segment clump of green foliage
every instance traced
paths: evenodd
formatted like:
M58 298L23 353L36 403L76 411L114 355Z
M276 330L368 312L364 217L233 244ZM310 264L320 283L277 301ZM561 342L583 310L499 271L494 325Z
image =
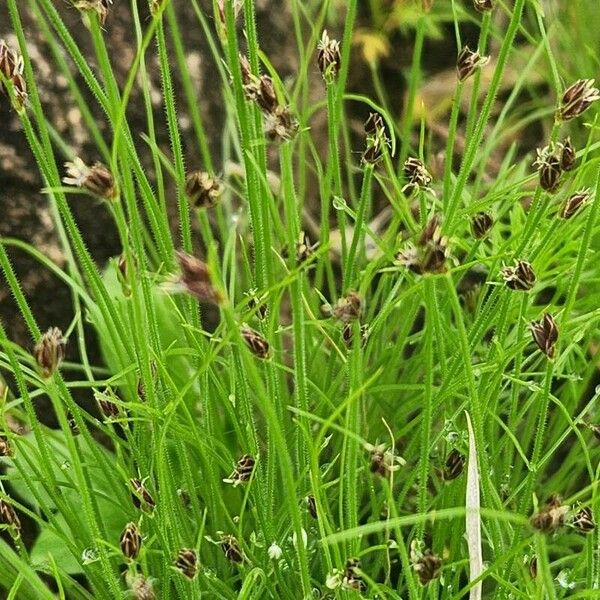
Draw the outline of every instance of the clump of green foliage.
M358 0L285 3L297 48L297 74L284 80L259 45L253 0L214 2L210 10L191 0L199 27L209 42L227 116L220 160L210 153L206 125L186 63L186 47L174 1L131 2L136 53L126 82L117 84L103 27L110 28L111 1L74 2L89 33L95 68L78 47L51 0L7 1L18 46L0 45L3 102L11 102L45 182L45 192L68 261L63 269L23 240L0 239L0 266L31 334L31 348L15 346L0 325L0 365L6 375L2 409L0 522L11 535L0 540L0 584L11 598L315 598L541 598L594 598L600 582L598 539L598 414L598 213L600 209L596 88L590 77L599 67L592 12L585 0L558 7L562 18L550 25L537 2L369 2L375 26L388 13L399 19L405 3L414 42L404 109L396 114L377 68L382 55L367 53L376 98L347 91L357 24ZM20 15L26 6L34 14L97 147L97 157L75 157L45 117ZM426 115L418 122L425 37L454 23L458 62L443 147L431 134ZM75 319L68 331L41 331L11 266L7 250L30 253L71 290ZM96 263L70 209L75 201L111 213L123 254L105 267ZM160 150L150 95L149 54L156 52L170 153ZM183 110L190 116L203 170L189 172L178 117ZM44 397L52 406L60 428L52 430L37 417L35 404ZM86 349L91 329L100 342L105 364L90 364ZM101 107L110 133L103 135L85 98ZM145 110L147 131L131 131L129 114ZM363 135L353 134L352 112L358 105L366 121ZM462 28L479 31L477 47L467 48L461 39ZM66 340L79 349L80 363L64 361ZM87 411L73 397L81 389L96 401ZM539 139L533 146L520 134L533 123ZM503 83L514 61L521 66L509 89ZM24 521L37 530L32 542L20 535ZM568 23L588 23L576 37ZM139 92L140 106L130 105L133 92ZM373 43L362 31L359 44Z

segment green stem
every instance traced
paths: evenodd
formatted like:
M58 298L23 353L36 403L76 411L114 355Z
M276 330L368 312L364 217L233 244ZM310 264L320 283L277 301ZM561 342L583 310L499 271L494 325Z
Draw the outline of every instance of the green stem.
M362 186L358 209L355 220L351 244L347 259L344 263L344 274L343 287L344 291L350 290L356 283L355 279L358 269L357 261L363 258L364 250L364 245L366 220L371 194L371 185L374 168L374 164L367 164L364 169Z

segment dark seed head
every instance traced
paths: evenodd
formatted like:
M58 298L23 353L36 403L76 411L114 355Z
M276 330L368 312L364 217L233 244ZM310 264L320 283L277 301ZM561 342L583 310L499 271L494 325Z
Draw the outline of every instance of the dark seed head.
M536 279L535 274L530 263L522 260L516 260L514 266L505 267L502 271L502 275L508 288L517 291L528 291L534 286Z
M351 291L345 296L340 298L335 304L333 308L333 316L343 323L349 323L359 319L363 311L363 301L361 295L357 292Z
M238 57L239 61L242 78L242 82L245 88L249 87L255 79L254 75L252 73L250 64L247 57L240 53ZM253 97L249 97L248 100L253 100ZM248 90L246 89L246 91L248 96Z
M553 358L555 353L555 346L558 339L558 329L555 320L551 315L546 313L540 321L535 321L531 323L531 330L533 338L538 347L548 358Z
M80 435L80 429L74 416L72 412L68 412L67 417L67 421L69 428L71 432L74 436Z
M268 313L268 307L262 298L259 298L256 293L256 290L251 290L245 293L249 298L248 302L248 306L255 314L260 320L264 320Z
M38 366L43 377L48 379L57 369L64 358L65 354L66 341L60 329L55 327L49 329L42 336L34 348L34 355Z
M245 557L241 549L237 540L234 536L230 535L221 535L221 548L224 553L226 558L231 562L239 564L245 562Z
M199 570L198 557L195 550L188 548L182 548L179 552L175 561L175 567L186 577L191 580L195 578Z
M594 79L582 79L577 81L565 90L556 114L557 120L567 121L578 117L590 107L595 102L600 99L600 90L594 86Z
M367 586L359 572L361 567L359 558L351 558L346 563L346 564L342 580L342 587L352 590L363 592L367 590Z
M266 114L265 119L265 132L267 137L273 141L287 141L293 138L298 131L299 123L289 107L278 105L273 111Z
M185 508L189 508L191 504L191 499L189 493L184 489L180 488L178 489L177 490L177 494L180 500L183 507Z
M385 468L384 461L384 446L379 445L373 448L371 452L370 461L370 470L372 473L376 473L382 476L386 476L387 473Z
M19 519L12 505L4 499L0 499L0 526L10 527L15 535L20 535L21 528L21 524Z
M571 525L580 533L585 534L592 532L595 528L595 523L592 510L590 506L585 506L580 508L573 518Z
M466 461L466 457L455 448L453 448L446 458L443 474L444 480L449 481L454 480L462 474Z
M462 82L472 76L478 68L485 65L489 61L489 57L481 56L478 51L473 51L467 46L465 46L458 55L457 64L457 76L459 81Z
M250 454L244 454L237 462L233 471L229 477L223 480L227 483L231 483L235 487L250 480L254 471L256 459Z
M419 238L418 243L420 246L424 246L433 240L437 232L440 228L441 222L439 215L435 214L427 222Z
M116 399L116 395L111 388L107 388L104 392L95 391L94 396L98 403L100 409L104 416L109 420L118 417L120 414L120 410L119 405L112 400Z
M13 457L14 453L12 446L8 438L4 435L0 435L0 457Z
M113 175L102 163L97 162L90 166L84 163L81 158L75 157L73 161L66 162L65 167L67 171L67 176L63 177L63 183L84 189L97 197L108 200L113 200L117 197L118 192Z
M309 513L313 519L317 519L318 517L316 502L315 497L312 495L308 495L306 498L307 509Z
M24 66L23 59L20 53L8 47L4 40L0 40L0 72L12 84L14 108L19 112L23 110L28 97L26 83L24 76ZM8 87L4 82L0 82L0 90L9 95L9 91Z
M22 73L22 58L17 51L11 49L3 39L0 42L0 72L8 79L12 78L17 73Z
M310 240L305 232L301 230L298 240L295 245L295 256L296 264L301 264L307 261L313 256L314 252L318 245L318 243L311 245ZM283 258L288 258L290 254L286 247L282 253Z
M448 238L442 235L439 217L435 214L427 223L419 238L417 247L409 246L397 253L396 260L400 263L416 273L421 274L428 272L433 273L438 273L446 271L446 261L448 257Z
M223 185L219 179L204 171L194 171L187 176L186 181L186 193L191 203L198 208L212 208L217 204L223 192Z
M477 11L483 13L494 9L495 1L493 0L474 0L474 6Z
M531 517L531 523L534 528L544 533L552 533L564 525L565 521L565 517L569 511L569 507L562 504L562 498L558 495L553 495L542 509Z
M529 574L532 579L536 579L537 578L538 570L538 563L537 558L535 555L530 558L528 566Z
M426 550L420 558L413 565L414 570L416 571L421 585L425 586L435 579L439 577L441 571L442 559L438 556L434 554L429 550Z
M418 249L413 246L409 246L401 250L394 256L397 263L407 268L411 271L417 274L421 274L424 272L422 267Z
M272 78L268 75L256 76L251 72L250 65L246 58L241 56L240 63L242 75L242 79L244 83L244 91L247 99L256 103L264 114L273 114L279 105L275 89Z
M95 12L101 25L104 26L106 20L109 13L110 6L113 4L113 0L74 0L73 5L81 11L86 12Z
M369 137L376 137L380 135L385 132L385 127L383 118L380 113L374 112L370 112L368 117L364 124L365 134Z
M561 167L563 171L567 172L571 171L575 168L576 164L576 151L569 137L564 140L560 146L561 148Z
M387 135L383 118L379 113L371 112L364 125L366 137L366 148L363 154L362 159L363 163L368 164L376 164L383 156L385 150L389 147L391 143Z
M367 448L370 452L370 463L369 467L371 472L385 478L389 477L391 474L399 469L401 464L401 459L395 455L392 451L386 448L385 444L381 444L374 446L368 444Z
M120 542L120 546L123 556L130 560L136 560L139 554L142 543L142 537L138 527L135 523L131 522L126 525L126 526L121 535Z
M549 193L555 193L560 186L561 182L562 169L561 162L561 157L551 145L537 151L537 156L536 160L533 164L537 167L539 177L539 181L541 188Z
M383 144L379 138L374 138L367 141L367 147L364 152L362 156L362 162L366 164L370 164L374 165L380 161L383 156Z
M494 223L493 217L487 212L479 212L472 217L471 223L471 227L474 237L478 239L481 239L486 236L486 235L492 227Z
M152 580L144 577L143 575L135 574L135 575L129 570L126 575L126 579L131 597L135 600L156 600L156 596L153 587Z
M273 113L278 106L277 95L274 87L272 78L267 75L263 75L259 78L258 89L255 100L261 109L266 113Z
M593 196L592 192L588 187L583 189L579 190L570 196L565 202L559 214L562 219L569 219L575 215L579 210L587 205L591 200Z
M346 345L349 347L351 346L354 340L354 326L352 322L349 322L344 324L342 331L342 337ZM369 326L366 324L362 324L359 328L360 333L359 337L361 348L367 343L370 332Z
M184 252L178 251L176 256L181 272L178 283L187 293L195 297L202 302L210 303L218 305L223 301L222 295L213 285L210 271L208 265L202 261Z
M141 480L133 477L130 482L132 493L131 498L135 507L149 513L152 513L156 505L155 500Z
M433 180L422 161L414 157L409 157L405 162L403 168L404 175L407 182L402 189L403 193L410 195L420 189L427 189Z
M251 352L257 357L261 359L268 359L270 356L270 346L267 340L258 332L244 325L241 329L241 335Z
M318 65L323 77L327 81L333 81L336 77L340 69L341 63L340 42L329 37L327 30L324 30L320 41L317 48L318 52L317 59Z

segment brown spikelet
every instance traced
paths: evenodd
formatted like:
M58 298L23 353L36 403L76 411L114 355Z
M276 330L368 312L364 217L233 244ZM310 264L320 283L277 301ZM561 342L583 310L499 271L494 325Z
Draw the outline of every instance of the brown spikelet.
M307 509L310 515L313 519L317 519L318 517L316 502L316 498L312 495L308 495L306 498Z
M343 323L348 323L356 320L360 318L364 309L362 296L357 291L349 291L346 295L338 299L338 300L333 307L332 312L333 316Z
M187 176L185 190L191 204L197 208L211 208L216 206L223 193L223 186L218 178L204 171L194 171Z
M225 483L230 483L235 487L250 480L254 471L256 459L250 454L244 454L237 462L233 471L229 477L223 480Z
M203 302L219 305L223 300L222 294L213 286L210 270L207 264L191 255L184 252L178 251L176 256L180 269L180 276L178 282L179 286L186 292Z
M495 0L474 0L474 6L477 11L482 13L490 11L494 9L495 4Z
M480 239L484 238L492 227L494 223L493 217L487 212L479 212L472 217L471 222L471 229L475 238Z
M175 567L186 577L191 580L195 578L198 573L199 569L197 552L193 549L187 548L182 548L177 555L175 562Z
M595 530L595 522L592 509L588 506L582 506L574 516L571 522L572 527L576 529L580 533L587 534Z
M105 24L110 8L113 3L113 0L74 0L74 6L83 12L95 12L101 25Z
M457 76L459 81L462 82L469 78L475 73L477 69L483 66L489 62L489 57L482 56L476 51L472 51L467 44L461 51L458 56L456 70L457 68Z
M120 546L123 556L129 560L136 560L139 555L142 543L142 536L136 523L130 522L126 526L121 535L120 542Z
M65 354L66 341L60 328L54 327L47 330L42 336L34 348L34 356L41 374L45 378L49 378L57 370L64 358Z
M421 585L426 586L432 581L440 576L442 560L439 556L435 554L429 549L421 550L415 539L411 544L411 560L413 567L420 581Z
M574 147L569 136L560 144L561 152L561 167L563 171L567 172L571 171L575 168L576 164L576 152Z
M351 558L346 563L344 572L342 578L342 587L346 589L353 590L359 592L366 592L367 586L359 571L361 567L360 560L357 558Z
M517 291L528 291L535 285L536 278L531 264L523 260L516 260L514 266L507 266L502 271L502 275L506 284L509 289Z
M152 579L147 578L140 574L135 574L131 571L127 571L125 576L127 585L130 593L133 600L156 600L156 596L154 591Z
M17 111L23 110L28 96L26 82L24 76L24 63L21 54L17 51L10 48L2 38L0 41L0 72L7 81L0 81L0 90L10 96L9 87L12 87L14 107Z
M393 453L392 450L388 449L385 444L381 444L375 445L367 444L366 448L370 453L370 463L369 468L372 473L376 473L382 477L386 478L399 469L402 463L402 459Z
M561 184L562 166L561 154L554 146L550 145L541 149L537 148L537 157L533 164L538 169L539 181L540 187L548 193L555 193L559 188Z
M140 479L132 478L129 483L132 491L131 498L133 503L136 508L148 513L152 513L156 505L155 500L145 485Z
M566 89L562 97L556 113L557 120L567 121L578 117L590 107L595 102L600 99L600 90L594 86L594 79L580 79Z
M571 195L565 202L558 215L563 219L567 220L573 217L579 210L587 205L592 200L593 196L592 192L590 188L583 188Z
M118 192L113 175L102 163L97 162L90 166L83 162L82 158L76 157L73 160L65 163L67 174L63 179L63 183L86 190L91 194L99 198L107 200L114 200L118 197Z
M443 473L444 480L449 481L456 479L463 473L466 462L466 457L455 448L454 447L448 455L445 462Z
M535 321L531 323L531 330L533 338L538 347L548 358L553 358L555 353L555 346L558 339L558 329L555 320L550 314L546 313L540 321Z
M240 547L238 540L233 535L221 535L220 546L227 559L232 562L240 564L246 561L246 559L244 554Z
M410 195L420 189L428 189L432 181L432 177L421 160L414 157L409 157L405 162L403 168L404 175L407 182L402 189L403 193Z
M317 57L317 62L322 75L325 81L333 81L336 77L339 71L341 64L340 42L329 37L327 30L324 30L320 41L317 47L318 52Z
M250 350L254 355L261 359L268 359L270 356L270 346L267 340L258 332L244 325L241 329L241 334L243 339Z
M7 436L3 435L0 435L0 457L14 457L14 451L11 443Z
M19 519L12 505L6 500L2 498L0 501L0 526L6 526L12 529L14 535L19 536L21 529L21 524Z
M110 420L119 416L121 411L119 405L112 400L116 399L116 395L111 388L106 388L103 392L95 391L94 396L100 409L106 419Z
M565 517L569 511L569 507L562 504L562 498L558 495L552 495L545 506L541 508L539 512L535 514L531 517L531 523L533 527L543 533L551 533L562 527L565 523Z

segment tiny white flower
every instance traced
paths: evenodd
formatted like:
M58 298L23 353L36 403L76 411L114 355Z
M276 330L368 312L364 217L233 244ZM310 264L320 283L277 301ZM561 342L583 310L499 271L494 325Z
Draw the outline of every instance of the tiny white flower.
M340 587L342 584L342 573L338 569L334 569L332 573L328 574L326 580L326 588L333 590Z
M271 560L279 560L281 557L283 553L282 548L275 542L274 542L269 546L268 551L268 555Z
M69 161L64 164L67 171L67 176L63 177L62 181L67 185L70 185L78 187L83 187L85 180L89 177L90 169L80 157L75 157L73 161Z
M558 583L563 589L567 589L569 590L574 588L576 584L573 578L572 573L569 569L562 569L559 573L555 579Z
M304 547L306 548L308 540L306 531L302 527L301 532L302 542ZM297 543L298 541L296 532L294 532L292 537L292 541L295 548L298 548Z

